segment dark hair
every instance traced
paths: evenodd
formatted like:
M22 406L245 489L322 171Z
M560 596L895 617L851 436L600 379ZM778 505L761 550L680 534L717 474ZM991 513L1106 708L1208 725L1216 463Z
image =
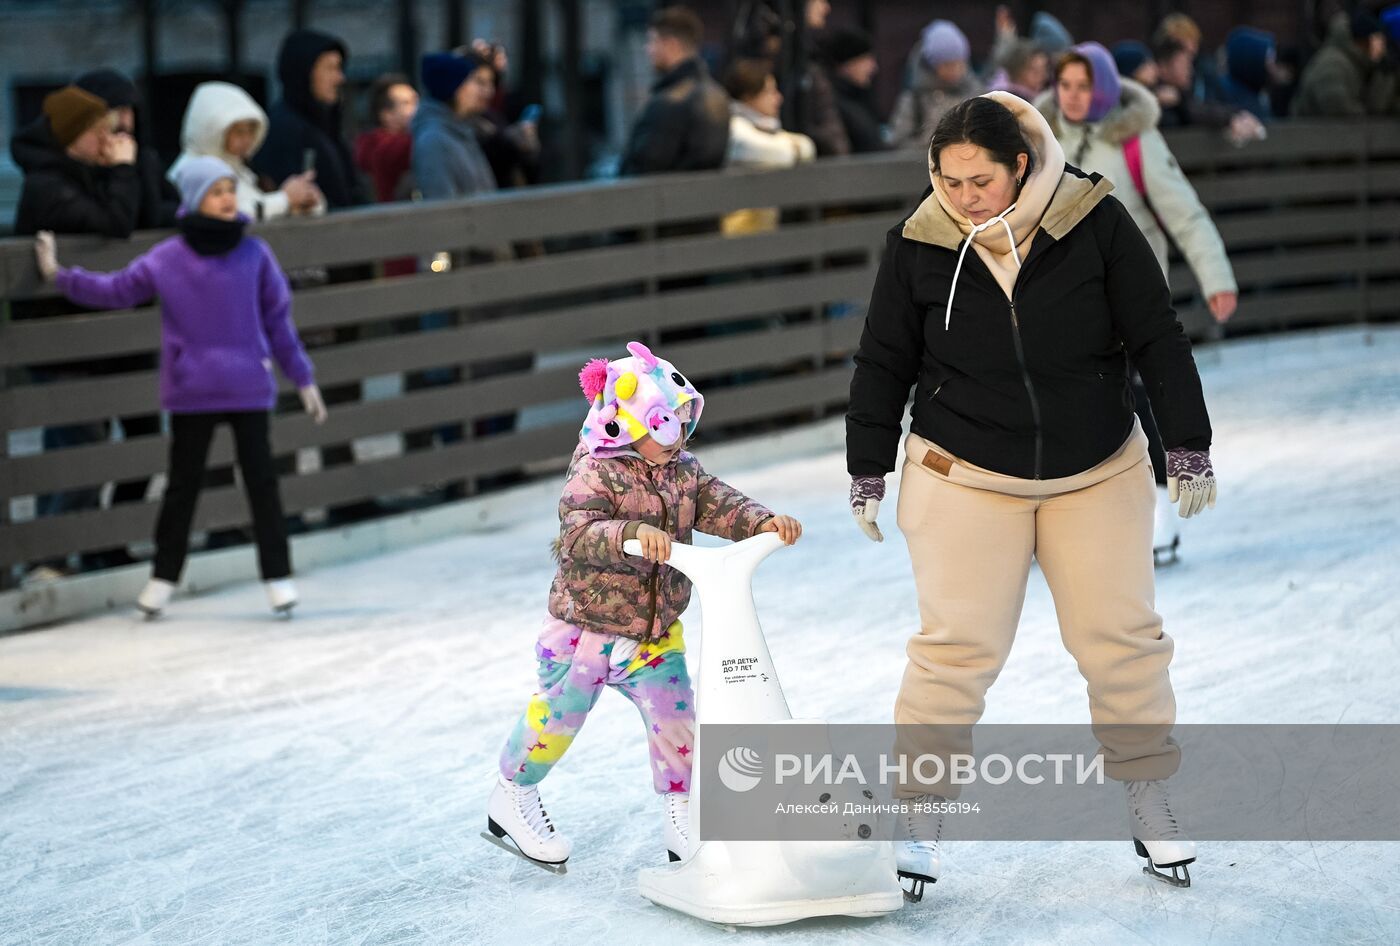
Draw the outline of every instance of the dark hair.
M403 85L412 88L412 84L408 77L399 73L387 73L381 75L374 80L370 90L371 120L377 124L382 113L391 107L390 90L396 86Z
M1054 70L1054 77L1058 81L1063 70L1070 64L1080 64L1085 68L1087 76L1092 85L1094 81L1094 68L1092 63L1085 55L1073 50L1067 50L1057 59Z
M763 91L770 76L774 75L773 66L770 60L759 58L742 58L734 61L727 69L724 78L724 87L733 99L741 101L752 98Z
M941 172L940 152L947 146L964 143L969 143L985 149L995 162L1005 165L1015 178L1017 170L1017 156L1023 153L1028 157L1022 181L1034 170L1035 155L1013 113L1003 105L989 98L979 96L965 100L947 112L939 122L930 141L929 153L934 172Z
M686 46L698 49L703 38L703 24L697 15L685 6L668 6L657 11L651 18L649 26L659 34L676 39Z
M1037 56L1046 56L1048 66L1049 54L1042 46L1030 40L1024 39L1018 39L1009 44L1001 59L1000 65L1012 80L1016 81L1022 72L1026 69Z
M1152 55L1155 62L1162 63L1167 62L1177 55L1188 51L1187 46L1178 39L1171 36L1164 35L1156 40L1152 45Z

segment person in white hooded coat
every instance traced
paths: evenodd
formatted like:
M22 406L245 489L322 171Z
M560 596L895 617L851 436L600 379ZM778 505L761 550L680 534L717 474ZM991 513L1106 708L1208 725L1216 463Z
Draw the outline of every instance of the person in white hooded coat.
M1083 170L1101 173L1114 184L1114 195L1124 204L1154 250L1165 275L1168 271L1168 236L1180 248L1218 322L1225 322L1234 311L1237 286L1220 234L1157 127L1162 112L1152 92L1133 80L1118 75L1110 53L1096 42L1077 45L1056 68L1056 83L1034 101L1065 151L1067 162ZM1089 112L1072 121L1062 106L1059 86L1068 65L1088 60L1087 77L1092 85ZM1137 186L1128 160L1133 138L1140 155L1140 174L1145 194Z
M237 202L239 211L253 221L266 221L293 214L325 212L325 200L314 182L314 170L289 177L278 190L265 192L247 162L259 150L267 134L268 122L266 113L244 89L231 83L211 80L195 87L184 115L181 134L182 152L166 175L173 181L183 165L194 156L213 156L225 161L237 173Z
M1053 84L1034 101L1065 153L1067 162L1085 171L1100 173L1114 185L1114 196L1121 201L1150 244L1164 275L1169 273L1168 236L1182 252L1216 321L1223 323L1233 315L1237 302L1237 286L1222 238L1196 192L1179 167L1158 127L1161 111L1154 93L1131 79L1119 76L1111 53L1097 42L1072 46L1057 62ZM1139 381L1134 382L1138 413L1150 441L1159 494L1153 546L1159 562L1175 561L1180 537L1167 494L1162 444Z

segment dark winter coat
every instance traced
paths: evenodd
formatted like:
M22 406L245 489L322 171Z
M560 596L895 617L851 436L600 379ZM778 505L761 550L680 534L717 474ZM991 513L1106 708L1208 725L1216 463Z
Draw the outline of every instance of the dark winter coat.
M336 38L311 30L300 30L288 35L279 54L278 71L283 97L270 109L268 133L261 147L248 163L254 171L279 186L290 176L304 171L304 155L307 150L314 152L315 181L332 209L366 203L348 145L343 136L340 104L328 106L312 98L310 83L312 68L320 54L335 51L346 57L345 46Z
M859 87L840 75L833 75L831 81L837 108L849 139L852 153L865 153L887 150L889 146L883 136L881 119L875 103L873 87Z
M818 64L810 63L802 75L802 107L797 130L811 138L816 146L817 156L839 156L849 154L853 151L836 99L832 81Z
M175 226L180 197L175 187L166 177L162 160L150 140L143 114L143 107L137 87L129 78L113 69L98 69L83 75L74 81L75 85L100 97L112 108L131 107L135 118L135 137L138 144L138 150L135 166L141 185L141 202L138 218L138 229L163 229Z
M1346 117L1385 114L1393 110L1396 90L1396 76L1394 70L1368 61L1352 38L1345 17L1340 17L1333 23L1327 42L1307 64L1291 106L1292 114L1297 117Z
M729 97L697 57L682 62L655 82L650 98L633 127L619 170L623 176L676 171L718 169L724 161L729 135Z
M1203 127L1217 129L1227 129L1238 110L1220 101L1205 101L1195 98L1192 89L1181 89L1166 83L1159 83L1155 95L1159 96L1169 85L1177 94L1176 104L1171 106L1161 106L1160 128Z
M11 140L12 158L25 174L14 225L16 235L31 235L41 229L70 234L94 234L118 238L128 237L139 226L142 201L142 186L137 167L127 164L108 168L85 164L71 158L53 137L47 117L42 117L18 131Z
M978 253L967 251L957 283L949 326L945 331L945 308L963 235L931 194L912 215L889 232L857 356L847 420L848 469L851 475L882 475L894 469L905 405L913 387L912 431L976 466L1020 478L1059 478L1091 469L1120 448L1135 423L1127 359L1142 373L1166 448L1209 449L1211 430L1190 345L1172 309L1168 289L1153 252L1106 179L1068 166L1023 262L1010 302Z

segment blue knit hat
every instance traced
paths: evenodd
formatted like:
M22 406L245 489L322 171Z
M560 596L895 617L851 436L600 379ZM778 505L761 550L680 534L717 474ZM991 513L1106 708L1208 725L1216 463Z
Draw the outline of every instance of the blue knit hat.
M1393 42L1400 43L1400 4L1395 4L1382 10L1380 17L1380 22Z
M1132 77L1133 73L1145 63L1152 59L1152 54L1149 48L1143 43L1133 40L1128 40L1117 43L1112 47L1111 52L1120 76Z
M921 35L921 55L924 62L930 67L936 67L946 62L965 61L970 57L970 45L964 33L953 22L943 19L936 19L926 26Z
M488 64L472 52L443 52L424 55L421 60L420 71L423 88L431 98L449 105L453 103L457 90L477 69Z
M198 156L182 161L175 173L175 183L181 195L181 201L178 211L179 216L198 213L201 204L208 191L217 181L226 178L237 180L236 172L221 159L210 156Z

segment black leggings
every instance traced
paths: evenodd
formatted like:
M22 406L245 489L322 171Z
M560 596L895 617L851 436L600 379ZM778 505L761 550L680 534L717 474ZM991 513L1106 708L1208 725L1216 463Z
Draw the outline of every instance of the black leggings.
M1132 375L1132 388L1134 400L1134 407L1149 444L1149 454L1157 485L1166 487L1166 461L1164 445L1153 415L1145 386L1139 374L1135 370Z
M270 413L265 411L198 413L172 413L168 481L156 527L153 577L177 583L187 556L191 526L206 467L209 448L216 425L225 422L232 427L237 459L252 515L261 577L265 581L288 577L292 572L277 473L269 441Z

